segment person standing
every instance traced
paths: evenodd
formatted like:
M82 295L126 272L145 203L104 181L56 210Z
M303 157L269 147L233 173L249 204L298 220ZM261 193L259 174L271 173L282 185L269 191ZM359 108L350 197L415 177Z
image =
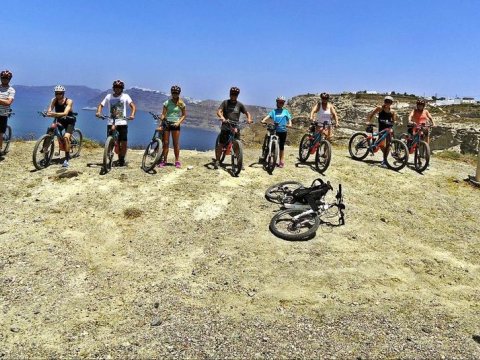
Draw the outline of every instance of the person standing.
M116 129L119 134L119 155L118 166L125 166L125 159L127 151L128 131L128 127L127 120L132 120L135 118L136 108L131 98L128 94L123 93L125 85L123 81L119 80L115 80L112 86L113 94L107 94L103 101L98 105L96 115L97 117L101 117L102 109L106 106L109 112L109 118L107 128L107 137L112 130ZM130 109L130 116L127 117L127 105Z
M314 122L316 118L318 122L322 127L325 122L329 125L326 131L327 140L331 141L333 134L332 123L332 119L334 122L333 126L338 127L338 118L336 110L333 104L329 102L329 97L330 97L328 93L323 92L320 96L321 100L320 102L316 103L311 112L310 117L310 121Z
M5 70L0 73L1 84L0 89L0 149L4 148L3 147L3 136L6 131L7 127L8 118L11 111L11 106L14 100L15 94L14 88L9 85L11 79L13 75L9 70ZM4 155L0 150L0 156Z

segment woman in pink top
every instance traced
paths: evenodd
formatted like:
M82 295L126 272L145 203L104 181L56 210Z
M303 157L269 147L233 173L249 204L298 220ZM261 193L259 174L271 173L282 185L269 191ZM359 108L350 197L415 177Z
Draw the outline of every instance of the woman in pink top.
M428 110L425 109L426 101L420 98L417 101L415 110L414 108L409 116L409 125L417 124L417 125L430 123L431 126L436 126L431 115ZM430 131L426 130L426 141L429 145L429 132Z

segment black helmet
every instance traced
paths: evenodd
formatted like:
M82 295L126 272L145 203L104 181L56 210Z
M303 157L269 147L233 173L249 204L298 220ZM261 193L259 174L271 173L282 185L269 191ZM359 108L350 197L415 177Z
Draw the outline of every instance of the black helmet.
M123 89L124 89L124 82L121 80L115 80L113 83L112 87L115 88L115 87L119 87Z
M234 94L238 95L240 93L240 89L239 88L234 86L235 87L231 87L230 90L230 94Z
M175 85L174 84L171 88L171 93L179 93L181 92L181 88L179 86Z
M5 78L10 80L11 79L13 75L11 71L7 70L5 70L0 73L0 78Z
M329 98L329 94L325 92L324 92L320 94L321 99L325 99L328 100Z
M422 98L418 98L416 103L418 104L416 105L424 105L426 104L426 100Z

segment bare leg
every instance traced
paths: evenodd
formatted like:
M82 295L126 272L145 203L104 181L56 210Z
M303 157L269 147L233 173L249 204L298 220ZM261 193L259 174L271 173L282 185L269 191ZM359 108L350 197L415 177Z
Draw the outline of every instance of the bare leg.
M173 148L174 146L175 161L178 162L179 160L179 155L180 151L179 144L180 131L178 130L179 131L174 131L172 132Z
M166 130L165 130L163 134L163 148L162 157L164 162L166 163L169 150L169 145L170 131Z

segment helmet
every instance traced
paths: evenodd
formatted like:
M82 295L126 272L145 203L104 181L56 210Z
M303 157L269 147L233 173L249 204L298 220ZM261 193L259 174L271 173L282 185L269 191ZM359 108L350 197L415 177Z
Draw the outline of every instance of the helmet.
M9 70L5 70L0 73L0 78L4 78L11 79L13 75Z
M392 96L385 96L384 101L389 101L393 103L394 100Z
M56 87L55 85L54 92L65 92L65 87L61 85L57 85Z
M324 92L320 94L321 99L325 99L328 100L329 98L329 94L325 92Z
M230 94L234 94L238 95L240 93L240 89L239 88L234 86L235 87L231 87L230 90Z
M418 98L416 104L419 105L424 105L426 104L426 100L422 98Z
M112 87L119 87L123 89L124 89L124 82L121 80L115 80L113 83Z
M277 102L283 102L283 104L286 100L287 99L283 96L278 96L276 99Z
M171 93L179 93L181 92L181 88L179 86L175 85L174 84L171 88Z

